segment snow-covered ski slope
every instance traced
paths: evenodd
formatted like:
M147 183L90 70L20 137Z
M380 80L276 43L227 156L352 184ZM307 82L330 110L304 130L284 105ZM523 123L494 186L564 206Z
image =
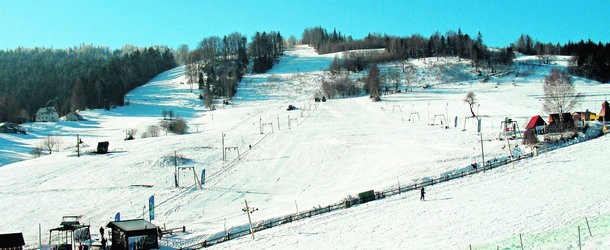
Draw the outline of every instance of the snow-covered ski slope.
M313 103L313 93L318 90L333 55L318 56L311 47L301 46L286 55L268 74L246 75L232 104L210 111L205 109L186 83L182 67L166 72L129 94L130 105L109 110L89 110L81 113L88 121L26 124L27 136L0 134L3 165L0 170L0 231L23 231L29 246L37 245L39 222L43 227L43 239L48 239L48 229L58 226L62 215L80 215L95 228L105 225L119 211L123 219L141 218L150 196L156 195L155 223L175 227L185 225L189 232L162 242L171 246L190 245L228 227L246 224L248 219L241 210L245 199L259 210L252 214L254 221L295 212L297 204L302 210L332 203L359 192L412 181L458 169L480 160L480 143L475 121L462 122L470 112L462 100L468 91L475 91L480 103L475 112L481 116L486 160L507 155L506 142L497 140L501 122L506 117L516 119L522 129L531 116L541 113L542 79L551 67L541 65L528 77L505 77L484 84L474 80L434 85L428 89L415 88L414 92L382 96L383 102L373 103L366 97L335 99L322 103ZM294 248L412 247L419 249L477 246L505 241L516 235L560 231L587 216L591 221L607 218L610 213L608 165L602 162L608 152L608 139L604 138L550 153L512 167L432 187L429 191L430 202L420 203L412 193L262 232L257 241L240 240L221 244L217 247ZM171 110L188 121L189 133L185 135L163 135L155 138L139 138L146 127L160 122L162 110ZM597 112L610 87L592 81L576 79L576 89L586 95L578 108ZM27 158L29 149L48 135L59 136L63 142L59 152L25 161L4 160L4 154ZM195 188L192 172L181 172L179 189L174 187L174 167L170 156L175 153L181 155L199 172L205 167L207 178L203 190ZM74 145L78 133L92 151L99 141L109 141L112 154L76 156ZM558 243L537 243L540 248L568 248L575 238L567 237ZM225 133L225 147L239 147L240 158L234 150L228 151L226 163L222 161L221 138ZM125 129L138 128L136 140L124 141ZM423 73L437 58L429 58L426 62L413 61ZM450 116L449 129L427 123L440 123L440 115ZM459 117L458 128L452 127L455 115ZM609 242L602 237L598 246L607 246ZM526 147L517 146L515 151L530 152ZM289 104L297 106L297 110L285 111ZM601 235L610 235L607 225Z

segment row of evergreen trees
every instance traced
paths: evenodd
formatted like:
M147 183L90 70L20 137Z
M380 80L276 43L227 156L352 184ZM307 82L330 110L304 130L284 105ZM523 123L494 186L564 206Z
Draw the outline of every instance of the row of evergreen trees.
M371 49L384 48L385 53L353 53L345 56L340 64L334 61L334 65L341 65L343 69L350 71L360 71L372 64L396 60L405 60L411 58L455 56L461 58L471 59L473 66L477 68L484 67L493 70L500 65L511 65L514 58L513 48L511 47L490 51L484 43L480 32L475 39L464 33L459 28L457 33L451 30L443 34L436 32L427 38L417 34L406 37L398 37L376 34L370 34L361 40L354 40L350 37L345 36L335 30L331 33L320 27L316 27L304 30L302 42L314 46L319 53L326 53L357 49Z
M319 26L318 27L308 28L303 31L301 42L304 44L308 44L314 47L318 53L325 54L351 50L385 48L387 43L389 40L389 36L378 34L368 34L363 40L355 40L350 36L343 35L335 29L330 33L325 29Z
M576 56L568 69L571 74L580 76L606 83L610 82L610 43L602 44L601 42L596 44L589 40L585 42L581 40L578 44L570 43L562 46L562 54L572 55Z
M199 89L204 90L204 94L200 97L205 99L205 107L211 107L213 98L219 96L224 96L230 99L236 92L238 83L246 72L248 64L247 45L247 38L243 35L239 33L232 33L222 38L215 36L204 38L195 50L185 53L187 56L185 68L188 83L191 84L197 83ZM179 49L178 54L182 54Z
M219 97L232 98L237 90L238 83L247 71L250 57L253 62L252 71L258 73L263 73L270 69L278 60L281 55L283 55L284 43L283 39L279 32L271 32L256 32L251 43L247 44L247 38L243 35L239 33L232 33L222 38L215 36L204 38L196 49L189 52L187 45L181 45L176 53L177 61L185 61L185 69L187 77L187 83L192 84L197 83L199 88L205 92L201 96L206 107L211 108L213 99Z
M256 73L263 73L271 69L274 64L279 60L279 57L283 55L284 45L283 38L279 32L272 31L268 33L264 32L256 32L251 43L249 47L249 53L253 61L253 66L252 71Z
M560 44L544 43L537 41L528 35L524 34L519 37L512 45L515 51L528 55L536 55L540 58L542 63L549 64L554 55L565 55L574 57L568 69L571 74L584 77L606 83L610 81L610 43L602 44L601 42L595 43L590 40L587 41L581 40L577 43L569 42L563 45Z
M81 110L87 108L107 108L113 105L123 105L125 94L136 87L141 85L160 73L175 66L172 51L167 48L156 47L144 48L138 48L127 46L121 49L112 51L108 48L89 46L82 46L77 48L63 49L46 49L42 48L6 50L0 51L0 121L24 122L32 120L36 111L41 107L50 106L55 106L60 114L64 115L73 110Z

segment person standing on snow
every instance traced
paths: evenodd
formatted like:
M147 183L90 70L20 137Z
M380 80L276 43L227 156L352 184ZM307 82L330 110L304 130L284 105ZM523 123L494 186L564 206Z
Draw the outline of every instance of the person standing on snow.
M420 192L421 193L420 200L425 201L425 191L423 186L420 191Z

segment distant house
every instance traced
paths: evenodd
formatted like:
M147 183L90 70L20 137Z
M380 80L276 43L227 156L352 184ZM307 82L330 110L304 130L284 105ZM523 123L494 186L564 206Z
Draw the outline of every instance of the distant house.
M82 116L75 112L71 112L67 114L65 119L67 120L65 121L81 121L85 119Z
M44 107L39 109L36 113L36 122L53 122L58 121L59 117L59 115L55 107Z
M18 125L13 123L0 123L0 133L11 133L26 134L25 130Z
M592 121L597 120L597 116L596 113L589 112L588 110L584 112L573 112L572 114L574 118L580 121Z
M138 219L134 220L114 221L108 223L106 227L112 228L112 249L155 249L159 248L158 243L159 230L157 226L143 219Z
M559 114L550 114L549 116L549 120L547 128L549 132L562 132L566 131L575 130L577 129L577 125L574 120L572 114L568 113L563 113L561 117L561 120Z
M602 103L602 107L601 110L598 115L599 122L600 121L610 121L610 105L607 100Z
M537 115L532 117L528 123L525 128L527 130L531 130L535 132L535 134L544 134L546 126L547 125L543 118L539 115Z
M0 250L20 250L24 248L25 242L22 233L9 233L7 234L0 234Z

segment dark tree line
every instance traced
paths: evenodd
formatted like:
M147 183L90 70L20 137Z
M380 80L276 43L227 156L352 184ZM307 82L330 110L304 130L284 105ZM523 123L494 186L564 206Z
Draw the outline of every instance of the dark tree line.
M479 68L483 67L493 69L498 65L511 65L514 54L512 48L509 47L495 50L490 50L484 43L482 34L479 32L475 39L467 34L463 34L460 28L457 33L453 31L449 31L444 34L437 32L434 33L428 38L416 34L409 37L397 37L391 38L385 50L390 54L390 60L429 57L441 57L452 56L471 60L474 67Z
M198 88L204 90L203 98L207 107L211 107L212 101L214 97L224 96L231 100L237 90L237 85L247 70L248 63L247 48L247 39L244 35L237 33L232 33L222 38L215 36L204 38L199 44L197 48L188 54L185 67L188 84L198 83Z
M331 66L334 71L339 67L348 71L357 72L369 67L368 65L397 60L404 60L413 58L438 57L454 56L460 58L471 59L474 68L489 68L493 71L500 65L511 65L514 58L513 47L491 50L486 47L480 32L474 39L458 30L459 32L449 31L444 34L436 32L428 38L415 34L408 37L396 37L376 35L370 35L361 40L346 40L344 36L337 33L338 38L334 38L334 32L330 36L323 28L305 29L303 43L315 43L320 48L333 47L332 52L354 49L386 48L383 53L366 52L358 53L350 53L346 55L339 61L335 60ZM361 47L354 47L353 44L361 44Z
M566 55L574 55L574 60L568 69L571 74L584 77L606 83L610 82L610 43L603 44L600 42L596 44L589 40L585 42L581 40L578 44L574 44L570 42L562 47L562 53Z
M268 33L264 32L258 32L253 36L253 40L249 47L249 54L253 61L253 67L252 71L256 73L263 73L271 69L274 64L279 60L279 57L283 55L284 45L283 38L279 32L272 31Z
M188 83L193 84L197 83L199 89L202 89L204 93L200 96L204 101L206 107L211 108L213 99L219 97L223 97L230 99L235 95L239 82L247 71L250 57L253 62L252 71L258 73L263 73L270 69L278 60L281 55L283 55L284 43L283 39L279 32L257 32L253 37L252 43L248 44L245 36L239 33L232 33L222 38L215 36L204 38L195 50L188 52L188 46L180 46L177 59L186 61L185 69Z
M87 108L108 108L112 105L124 105L124 95L131 90L143 84L158 74L175 66L174 57L171 50L166 48L145 48L141 49L127 46L121 49L112 51L107 48L88 46L82 46L78 48L56 50L40 48L30 49L19 48L14 50L0 51L0 121L23 122L32 120L35 113L39 108L47 106L55 106L60 114L64 115L73 110L81 110Z
M584 77L606 83L610 81L610 43L602 44L601 42L595 43L590 40L586 41L582 40L577 43L569 42L563 45L548 43L542 43L533 39L528 35L522 35L511 45L515 50L521 53L529 55L536 55L541 59L542 63L549 64L554 55L565 55L575 57L568 68L571 74Z
M331 33L330 33L325 29L321 27L306 28L303 33L301 42L304 44L308 44L314 47L319 54L325 54L351 50L370 49L385 48L386 45L390 37L386 35L376 34L368 34L363 40L355 40L350 36L346 36L335 30Z

